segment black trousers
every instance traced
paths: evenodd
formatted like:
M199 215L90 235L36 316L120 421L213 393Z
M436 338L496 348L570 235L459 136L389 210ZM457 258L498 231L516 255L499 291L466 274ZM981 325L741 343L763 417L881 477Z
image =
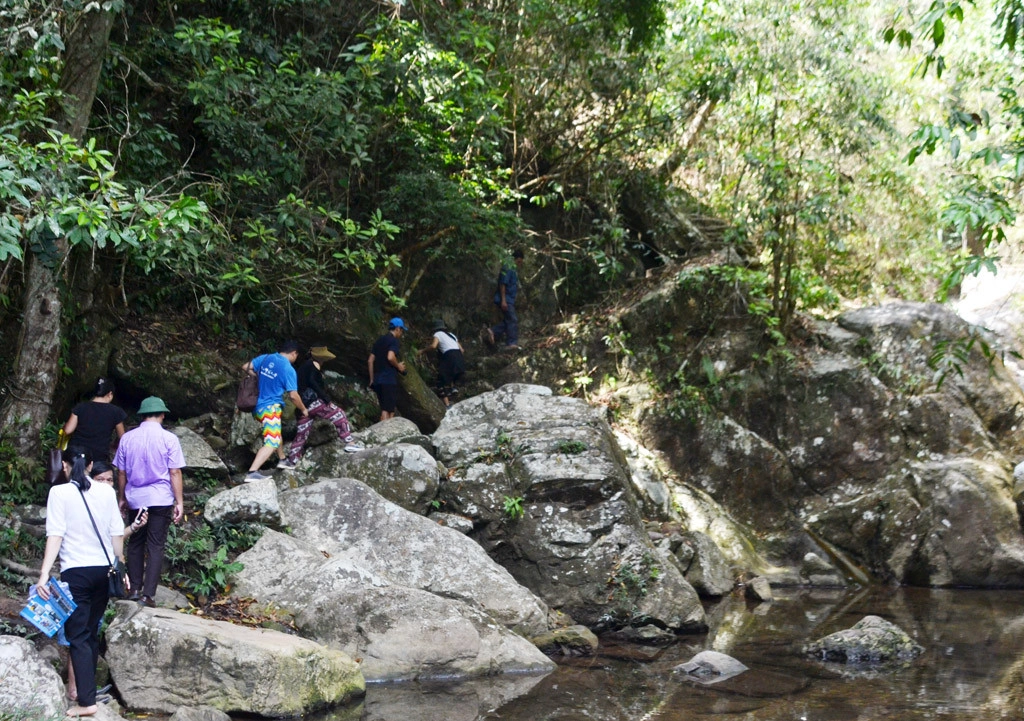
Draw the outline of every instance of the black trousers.
M78 704L84 707L96 705L96 685L95 678L97 661L99 656L99 643L97 630L106 608L108 600L108 566L70 568L61 572L61 580L67 582L73 599L78 606L65 623L65 635L69 643L71 664L74 670L78 694Z
M168 530L172 520L173 506L149 507L147 525L129 537L127 546L126 559L132 593L138 592L153 599L160 578ZM138 509L132 509L129 514L129 523L133 523L139 514Z

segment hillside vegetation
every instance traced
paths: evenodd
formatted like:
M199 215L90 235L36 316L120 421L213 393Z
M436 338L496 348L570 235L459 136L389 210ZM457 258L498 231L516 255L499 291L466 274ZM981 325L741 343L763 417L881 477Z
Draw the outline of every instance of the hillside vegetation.
M58 405L86 388L97 365L80 361L104 317L115 328L134 318L184 317L210 343L261 345L292 331L299 319L325 310L366 338L381 317L398 311L426 321L438 284L463 284L482 307L452 304L454 319L469 327L486 317L492 270L511 247L526 247L547 301L534 307L535 326L627 289L648 271L713 251L723 260L714 283L734 285L741 305L763 324L765 348L786 344L798 311L834 313L843 302L890 297L932 299L956 290L960 277L986 263L1014 220L1024 163L1016 45L1022 12L1016 0L998 3L873 4L843 0L683 2L679 0L515 0L387 3L278 0L271 2L0 0L0 196L0 331L3 337L5 458L33 457ZM0 483L10 485L22 470L12 459Z

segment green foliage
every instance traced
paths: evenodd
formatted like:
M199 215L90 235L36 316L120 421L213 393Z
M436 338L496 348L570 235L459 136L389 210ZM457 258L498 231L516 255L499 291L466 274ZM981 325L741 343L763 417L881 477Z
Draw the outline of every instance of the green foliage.
M40 557L46 542L33 536L22 530L6 525L0 526L0 557L12 559L24 559ZM5 498L3 503L0 507L0 518L8 519L12 517L13 506L17 504L15 500L7 497L5 492Z
M971 325L964 336L956 339L944 339L936 342L927 360L927 365L934 371L933 380L936 391L940 390L951 374L963 378L964 368L970 364L972 355L975 349L980 352L990 373L997 358L1002 361L1002 354L997 354L983 336L989 330Z
M503 509L506 517L514 521L522 518L525 513L523 506L524 498L521 496L509 496L507 495L503 497Z
M512 463L529 449L529 444L515 444L513 435L500 428L495 438L495 443L493 451L481 454L477 459L478 461L488 463L502 462L507 463Z
M662 572L655 559L651 554L645 552L639 559L620 558L607 582L609 589L608 599L612 606L610 615L620 622L635 623L643 620L637 609L639 601L648 594L651 585L657 582Z
M4 501L17 505L34 503L38 504L45 503L49 488L45 485L44 468L41 463L22 457L9 438L0 435L0 489L2 489Z
M194 596L208 599L225 591L232 575L242 569L242 564L229 560L228 553L236 554L252 545L262 535L262 528L251 524L238 525L218 524L213 526L203 523L189 529L171 526L164 554L171 565L170 581Z
M557 452L568 455L575 455L585 452L588 448L587 444L582 441L576 440L561 440L557 443L556 448Z

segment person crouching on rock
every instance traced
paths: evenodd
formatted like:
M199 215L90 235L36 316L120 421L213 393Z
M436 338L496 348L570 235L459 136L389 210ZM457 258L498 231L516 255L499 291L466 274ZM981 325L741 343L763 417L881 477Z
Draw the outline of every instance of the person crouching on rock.
M438 352L438 395L443 401L446 407L450 406L450 398L458 393L456 384L461 378L465 371L464 349L456 336L448 330L444 320L439 319L434 322L433 335L431 344L419 352L425 354L433 350Z
M71 482L50 487L47 503L46 527L47 539L36 592L43 600L51 597L47 585L53 565L59 556L61 564L60 579L68 584L70 593L77 606L73 613L67 618L64 629L70 648L71 663L78 683L77 704L68 709L67 716L91 716L98 712L95 678L99 649L97 630L108 603L108 570L114 557L124 561L123 543L124 527L114 489L104 484L93 483L87 474L93 465L89 453L83 449L74 448L64 451L62 458L65 473Z
M291 469L296 467L301 459L315 418L324 418L335 426L340 440L344 443L345 452L353 453L363 450L364 446L354 438L345 412L332 402L325 386L321 365L337 357L323 345L310 349L310 357L297 369L297 379L300 398L306 406L307 414L299 420L297 432L286 459L278 464L279 468Z

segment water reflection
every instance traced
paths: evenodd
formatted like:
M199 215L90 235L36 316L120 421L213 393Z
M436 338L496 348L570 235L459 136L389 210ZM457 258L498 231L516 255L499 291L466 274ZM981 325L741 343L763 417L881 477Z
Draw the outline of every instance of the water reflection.
M936 721L1021 721L1024 717L1024 591L960 591L916 589L870 589L857 592L777 590L775 603L754 607L731 597L707 608L711 629L707 635L680 638L679 642L663 648L620 645L604 638L598 657L566 660L547 677L495 677L452 686L370 686L362 706L335 715L316 717L316 721L484 721L678 721L723 716L735 721ZM803 643L851 626L868 614L878 615L900 626L925 648L925 654L906 666L882 670L849 668L810 660L801 653ZM749 672L712 686L694 685L671 670L705 648L730 654L751 668Z

